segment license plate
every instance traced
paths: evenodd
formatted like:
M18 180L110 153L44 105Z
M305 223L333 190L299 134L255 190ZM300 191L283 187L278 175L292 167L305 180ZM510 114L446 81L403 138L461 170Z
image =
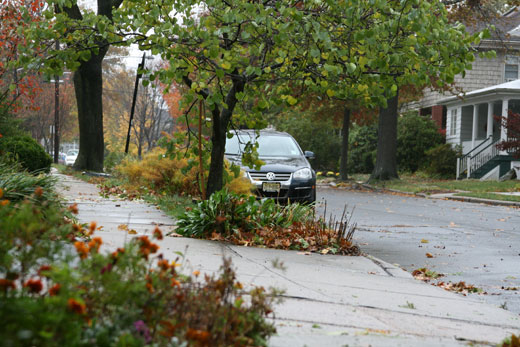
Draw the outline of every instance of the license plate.
M262 190L265 192L280 192L280 183L278 182L264 182L262 186Z

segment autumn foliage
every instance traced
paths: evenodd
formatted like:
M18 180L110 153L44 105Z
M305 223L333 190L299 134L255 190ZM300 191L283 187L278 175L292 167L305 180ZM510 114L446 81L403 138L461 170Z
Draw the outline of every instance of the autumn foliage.
M0 200L9 202L0 204L0 291L0 315L2 322L0 337L1 345L20 346L47 346L51 345L76 346L142 346L146 345L163 346L175 345L198 346L267 346L267 338L275 332L274 327L265 320L272 313L273 293L260 287L247 287L238 281L229 260L224 260L221 270L214 275L202 274L198 271L184 273L180 255L176 260L168 259L161 254L158 242L164 237L157 227L151 238L144 236L135 238L113 252L107 252L101 238L91 235L97 228L97 224L84 225L74 224L72 214L77 212L77 205L65 210L59 202L48 200L50 187L31 186L31 193L22 199L14 199L9 188L0 179Z
M514 113L510 111L507 118L505 117L497 117L500 122L507 132L507 140L500 142L497 146L498 149L509 152L516 158L520 158L520 114Z
M22 34L20 28L26 27L31 21L38 20L38 14L45 2L39 0L4 0L0 6L0 107L5 111L16 113L24 109L37 109L34 99L40 90L38 82L38 76L23 68L19 63L19 58L22 54L21 49L25 44L25 38Z

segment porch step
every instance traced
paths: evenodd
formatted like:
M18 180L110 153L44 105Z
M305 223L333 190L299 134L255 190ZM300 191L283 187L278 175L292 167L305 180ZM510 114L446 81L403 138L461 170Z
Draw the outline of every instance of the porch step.
M511 155L497 155L488 161L483 165L477 169L471 172L470 178L479 179L481 178L494 169L498 166L500 166L499 177L503 176L510 168L510 163L513 158Z

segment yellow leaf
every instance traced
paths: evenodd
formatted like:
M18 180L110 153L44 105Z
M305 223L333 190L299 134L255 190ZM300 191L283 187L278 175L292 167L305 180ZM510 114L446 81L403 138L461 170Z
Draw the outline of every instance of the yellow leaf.
M335 94L335 92L333 90L329 89L328 88L327 92L326 92L329 97L333 97Z
M429 243L429 241L425 239L423 239L422 238L421 243Z
M228 62L223 62L221 65L222 68L226 70L230 69L231 68L231 64Z
M293 106L294 105L297 103L297 99L289 95L287 98L287 103L288 101L289 105Z
M434 256L430 253L426 253L426 257L429 258L433 258Z
M137 234L137 231L133 229L132 229L128 231L128 234Z

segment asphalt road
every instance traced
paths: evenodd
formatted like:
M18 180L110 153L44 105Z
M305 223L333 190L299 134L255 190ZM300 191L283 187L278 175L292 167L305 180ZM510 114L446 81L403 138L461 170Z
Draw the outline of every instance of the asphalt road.
M425 267L438 273L446 275L436 281L455 282L463 281L482 289L483 294L467 294L472 297L520 314L520 209L507 207L452 201L329 188L319 188L317 198L319 202L317 211L323 215L326 200L327 220L332 213L339 219L346 203L349 211L354 210L352 219L358 226L354 239L364 252L410 271ZM432 254L432 258L427 257L427 253Z

